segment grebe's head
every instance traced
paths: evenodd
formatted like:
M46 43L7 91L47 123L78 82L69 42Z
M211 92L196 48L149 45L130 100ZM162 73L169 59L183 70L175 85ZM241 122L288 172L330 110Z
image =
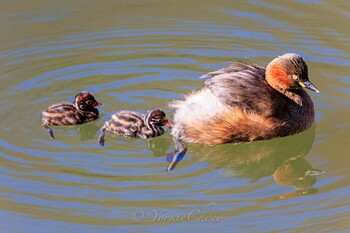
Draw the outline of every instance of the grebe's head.
M292 53L287 53L272 60L269 64L266 69L266 80L270 86L279 91L283 93L285 91L294 89L305 88L309 89L316 92L319 92L317 88L309 81L308 74L308 69L306 63L300 55Z
M166 115L164 111L160 109L151 109L146 113L144 121L147 126L150 127L150 125L159 126L172 126L172 124L168 119L167 121Z
M73 104L78 110L85 111L89 111L93 109L94 107L102 105L102 103L98 102L92 94L88 92L84 91L85 92L81 92L76 95Z

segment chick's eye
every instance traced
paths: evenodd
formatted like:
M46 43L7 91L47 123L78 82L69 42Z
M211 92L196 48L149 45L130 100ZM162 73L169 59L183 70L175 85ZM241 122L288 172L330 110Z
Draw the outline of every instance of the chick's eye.
M92 103L92 101L91 100L87 100L86 103L87 105L91 105Z
M292 75L292 77L294 80L298 80L300 78L296 75Z
M161 122L163 120L160 118L155 118L154 121L157 122Z

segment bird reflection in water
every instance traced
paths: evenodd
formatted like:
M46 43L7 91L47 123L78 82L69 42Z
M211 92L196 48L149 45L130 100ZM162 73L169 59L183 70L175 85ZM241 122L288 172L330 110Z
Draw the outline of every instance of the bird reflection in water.
M99 128L98 123L92 122L90 123L88 123L80 125L74 127L77 132L78 135L81 141L85 141L89 140L97 138L96 137L96 135L99 130L100 126Z
M325 172L315 168L309 163L305 157L310 151L315 138L315 127L314 125L309 129L302 133L291 136L262 141L258 141L250 143L232 144L228 144L212 146L208 146L197 144L192 144L191 148L187 151L188 155L192 156L193 160L202 161L210 164L212 169L226 169L225 173L233 176L237 178L249 178L253 183L264 177L272 176L279 186L290 186L294 188L294 191L283 194L278 197L281 199L287 199L317 193L317 189L312 187L316 182L318 176ZM147 147L155 157L165 156L167 149L171 147L171 142L168 137L159 137L146 140ZM75 127L79 136L82 141L94 139L99 128L94 122L81 125ZM117 140L126 142L131 139L124 139L116 136ZM169 165L174 162L170 159L174 156L168 156ZM176 163L181 160L180 158Z
M281 186L293 186L295 189L295 191L278 196L281 199L287 199L304 195L312 194L317 192L317 189L311 187L317 182L316 176L324 173L324 171L318 169L314 169L308 161L303 158L298 158L294 160L292 159L286 161L282 163L280 167L275 170L273 174L274 180Z
M238 144L229 144L214 146L193 145L186 153L196 160L203 161L209 163L213 169L226 169L226 173L238 178L249 178L254 182L264 177L273 176L274 180L281 186L292 186L295 191L278 196L281 199L285 199L316 193L317 189L311 187L316 183L317 177L325 172L315 168L304 158L310 151L315 138L315 126L313 125L310 129L302 133L287 137L277 138L272 140Z

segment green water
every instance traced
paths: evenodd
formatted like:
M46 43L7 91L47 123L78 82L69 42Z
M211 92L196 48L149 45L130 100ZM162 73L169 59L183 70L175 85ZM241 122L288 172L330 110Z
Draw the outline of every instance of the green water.
M349 177L350 99L350 39L349 26L350 5L348 1L154 1L6 1L1 3L0 26L1 31L0 48L0 232L197 232L276 232L348 232L350 227ZM107 136L105 148L99 147L97 140L99 127L116 111L125 109L143 112L154 107L162 108L172 115L167 103L203 86L203 80L197 79L200 75L227 65L231 61L244 61L265 65L275 57L287 52L299 53L307 62L311 80L321 93L309 93L315 105L316 117L314 127L303 133L289 137L247 144L210 146L188 145L187 155L170 174L165 172L166 164L165 155L175 147L169 134L151 140L129 139ZM81 90L91 91L103 104L100 108L102 115L97 121L73 128L55 128L56 140L51 140L41 126L40 112L51 104L73 100L74 95ZM325 172L314 177L310 171Z

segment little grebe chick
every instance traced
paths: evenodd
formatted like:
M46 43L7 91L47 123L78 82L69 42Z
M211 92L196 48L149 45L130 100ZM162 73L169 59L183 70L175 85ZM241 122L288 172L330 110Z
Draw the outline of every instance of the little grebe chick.
M73 103L63 103L51 105L48 109L44 110L41 115L42 117L43 126L47 129L51 138L54 138L53 130L48 125L55 126L69 126L81 124L92 121L96 120L99 116L99 110L94 107L101 105L95 98L91 93L85 91L77 94L74 99Z
M99 145L104 146L105 138L104 140L105 133L105 129L111 133L126 137L133 138L150 138L159 136L163 134L164 130L161 126L173 126L166 118L165 112L159 109L150 109L145 115L138 113L130 111L121 111L113 114L110 120L106 121L101 129L101 134L99 138Z
M318 92L315 86L309 81L307 65L301 56L293 53L288 53L271 60L266 69L258 65L235 62L226 67L202 76L209 79L205 81L205 87L187 96L182 100L174 101L169 105L175 109L172 132L177 144L184 141L193 143L214 144L260 140L290 135L304 131L311 126L314 120L314 108L312 100L303 88Z

